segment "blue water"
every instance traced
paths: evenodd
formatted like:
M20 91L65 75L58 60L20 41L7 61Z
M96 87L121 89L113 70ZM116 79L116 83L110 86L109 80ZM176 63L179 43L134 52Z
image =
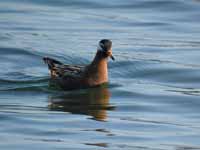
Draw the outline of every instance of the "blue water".
M96 149L135 150L165 150L200 149L200 53L200 21L199 17L200 11L200 0L194 0L112 0L108 1L84 0L3 0L0 3L0 134L0 149L4 150L19 149L27 149L31 150L40 149L46 150L65 149L79 149L92 150ZM103 38L113 39L113 51L116 61L109 61L109 71L110 85L106 87L66 92L48 89L48 71L46 66L41 60L43 56L50 56L71 64L87 64L93 59L98 41Z

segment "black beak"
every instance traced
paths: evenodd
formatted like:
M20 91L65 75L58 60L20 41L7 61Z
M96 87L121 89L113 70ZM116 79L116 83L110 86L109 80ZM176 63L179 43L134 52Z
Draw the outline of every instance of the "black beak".
M113 61L116 59L112 56L114 55L112 55L110 56Z

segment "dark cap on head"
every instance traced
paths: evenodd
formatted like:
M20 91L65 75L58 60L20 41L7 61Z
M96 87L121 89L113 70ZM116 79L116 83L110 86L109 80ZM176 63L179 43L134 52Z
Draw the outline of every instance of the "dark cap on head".
M100 47L104 50L102 51L107 51L111 49L112 45L112 41L108 39L102 39L99 43Z
M116 60L115 59L112 54L110 54L108 55L107 53L110 49L111 51L112 45L112 41L108 39L102 39L99 43L98 48L97 46L98 51L102 51L104 53L109 56L110 56L110 57L112 60Z

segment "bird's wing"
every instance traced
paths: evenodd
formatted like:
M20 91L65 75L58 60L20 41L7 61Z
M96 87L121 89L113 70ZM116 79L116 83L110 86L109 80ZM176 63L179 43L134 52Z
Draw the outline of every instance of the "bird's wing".
M74 65L65 64L63 65L58 65L58 66L54 68L57 75L61 77L68 76L78 76L83 72L85 67L84 66Z
M72 76L79 76L83 71L85 67L83 66L78 65L74 65L64 64L59 61L56 60L48 57L44 57L43 59L46 64L48 64L48 67L50 71L51 75L51 77L57 77Z

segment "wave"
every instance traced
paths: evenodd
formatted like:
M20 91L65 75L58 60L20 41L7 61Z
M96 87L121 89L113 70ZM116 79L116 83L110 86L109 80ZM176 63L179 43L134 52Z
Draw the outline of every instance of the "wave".
M195 7L195 5L190 5L192 4L185 1L167 0L153 0L147 1L143 0L127 1L109 1L109 2L104 0L102 1L96 1L89 0L85 1L77 0L56 0L58 1L52 0L48 0L44 1L38 0L22 0L24 1L18 0L7 0L7 2L21 3L30 4L49 6L58 7L69 7L88 8L99 9L106 8L110 8L115 9L113 8L120 9L133 9L131 8L138 9L152 9L152 8L161 10L170 11L174 10L179 11L191 10L198 7Z
M43 92L41 93L45 92L49 92L52 91L48 89L48 85L44 86L33 86L35 85L27 86L27 85L23 87L14 87L2 89L0 89L1 92L9 92L13 91L20 92Z
M26 49L16 48L2 47L0 47L0 53L1 57L3 55L9 55L7 54L14 55L26 55L31 56L40 57L42 56L38 54L30 51Z
M30 80L12 80L0 79L0 83L3 84L26 84L39 83L43 83L48 81L48 78L42 78L44 79Z

